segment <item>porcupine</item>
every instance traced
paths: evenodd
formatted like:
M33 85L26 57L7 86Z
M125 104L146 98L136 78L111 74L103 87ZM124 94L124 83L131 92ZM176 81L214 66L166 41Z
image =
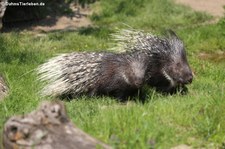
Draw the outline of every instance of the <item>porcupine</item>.
M84 94L93 95L109 95L121 99L126 99L127 97L135 95L142 86L146 83L151 86L156 88L159 91L171 93L175 92L179 88L185 89L186 84L191 83L193 76L187 60L184 47L182 41L178 38L174 32L170 32L169 37L163 37L161 38L141 31L129 30L122 30L120 33L115 35L115 39L119 41L119 46L116 46L117 49L120 48L127 51L119 54L109 53L79 53L63 54L51 59L46 63L37 68L40 75L40 79L48 82L46 86L43 90L43 95L62 96L71 96Z
M117 42L117 46L113 48L119 51L124 51L132 53L140 53L137 55L144 55L148 57L145 64L147 68L146 71L146 81L149 86L156 88L156 90L165 93L170 93L172 94L177 92L178 90L183 93L187 92L186 84L192 83L193 76L192 71L187 60L186 54L183 42L179 38L172 30L168 30L166 36L162 37L136 30L132 29L124 29L112 35Z
M62 54L51 59L47 62L39 66L38 71L39 75L39 79L48 83L43 89L41 93L45 96L48 95L58 97L67 97L72 98L78 95L83 95L83 94L92 96L97 95L106 95L111 96L117 98L121 100L125 100L129 98L133 98L134 96L138 95L145 81L145 72L146 68L145 63L145 57L143 57L134 53L134 54L121 53L121 54L116 53L102 52L89 52L91 53L83 52L75 52L67 54Z

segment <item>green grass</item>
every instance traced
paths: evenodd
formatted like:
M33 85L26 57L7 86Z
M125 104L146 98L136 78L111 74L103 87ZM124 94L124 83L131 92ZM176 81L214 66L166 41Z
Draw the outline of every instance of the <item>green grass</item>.
M41 101L46 100L40 98L37 93L40 88L40 84L36 80L36 75L33 70L39 65L55 54L76 51L100 51L111 47L110 33L114 32L117 28L126 27L126 24L136 28L159 33L167 28L171 28L175 30L179 36L183 39L187 49L189 62L195 74L194 82L188 86L190 92L186 95L178 95L166 96L149 89L147 99L145 103L130 101L126 104L118 102L108 97L97 98L80 97L79 99L65 102L70 117L75 124L84 131L101 140L117 148L170 148L182 144L186 144L195 148L224 148L225 132L225 60L217 61L216 58L212 59L202 58L198 56L202 53L207 53L214 56L218 51L224 53L225 51L225 19L221 19L217 24L202 25L212 18L205 14L193 11L188 8L174 4L168 0L153 0L149 1L145 0L138 1L138 0L127 1L123 0L117 0L113 3L109 0L103 0L93 6L96 13L91 17L96 27L83 28L77 31L61 32L56 32L37 35L26 31L20 32L0 33L0 71L6 79L10 88L10 95L0 102L0 129L3 130L3 125L7 118L13 115L23 114L34 110Z
M203 13L194 12L186 7L176 5L170 0L133 0L129 1L125 0L115 0L113 4L110 0L105 0L100 3L100 9L98 4L96 7L97 11L98 12L93 14L92 18L96 23L101 25L104 24L112 27L120 25L124 23L136 28L147 29L160 30L168 28L180 28L192 26L194 24L198 24L210 19L211 17Z

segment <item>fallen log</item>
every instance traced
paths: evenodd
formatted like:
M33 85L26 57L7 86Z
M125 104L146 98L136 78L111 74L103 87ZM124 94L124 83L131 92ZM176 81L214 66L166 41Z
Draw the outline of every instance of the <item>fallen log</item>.
M3 134L3 145L5 149L84 149L101 148L110 149L111 147L103 143L92 137L76 127L72 123L67 116L65 108L62 102L45 102L35 111L34 111L29 114L22 116L14 116L9 119L5 124Z

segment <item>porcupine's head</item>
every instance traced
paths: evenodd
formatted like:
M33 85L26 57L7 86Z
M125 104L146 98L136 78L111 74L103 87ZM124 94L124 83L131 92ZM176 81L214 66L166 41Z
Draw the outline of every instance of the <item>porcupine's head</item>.
M180 91L185 91L186 89L185 85L191 83L193 78L192 72L189 66L186 55L185 49L183 43L176 35L173 31L169 31L168 33L168 37L167 37L163 39L156 39L158 40L156 44L155 45L157 49L158 50L154 50L154 46L152 50L153 51L157 51L157 52L153 54L153 59L159 64L158 77L156 72L156 76L152 76L152 79L149 81L150 85L156 86L157 89L165 92L174 93L178 89L182 90ZM155 82L153 81L155 81L154 79L159 80Z
M117 49L120 48L119 51L123 50L131 52L139 53L143 57L147 56L149 61L145 64L148 65L147 72L147 83L151 86L155 87L159 91L170 93L176 92L178 88L187 90L186 89L185 85L191 83L193 78L192 72L190 68L187 60L185 51L183 43L177 36L173 31L168 31L167 37L159 37L142 31L130 30L122 30L113 35L115 39L118 43Z

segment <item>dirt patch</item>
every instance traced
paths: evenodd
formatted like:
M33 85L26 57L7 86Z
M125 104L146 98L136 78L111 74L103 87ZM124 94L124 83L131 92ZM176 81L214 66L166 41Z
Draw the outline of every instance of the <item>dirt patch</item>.
M191 149L193 148L189 146L184 144L182 144L175 147L170 148L172 149Z
M212 62L220 63L221 62L225 62L225 52L223 51L218 51L214 53L201 52L198 56L200 59L204 60L208 60Z
M183 4L189 6L193 9L197 11L203 11L208 13L217 18L223 17L225 12L224 9L225 4L225 0L174 0L178 3Z
M39 25L36 25L32 27L32 30L35 31L43 31L45 32L59 30L74 30L81 27L86 27L91 25L92 24L89 18L87 17L89 16L93 13L92 12L90 8L86 8L82 9L76 7L72 5L71 6L72 11L73 9L73 14L69 16L63 16L55 18L48 17L45 19L38 21ZM52 25L51 25L52 23L50 22L56 22Z
M71 12L67 15L63 15L59 16L55 15L50 15L43 19L39 20L21 21L4 24L3 31L4 32L9 32L13 30L17 31L21 31L25 30L28 31L32 31L33 33L48 32L60 30L75 30L81 27L87 27L92 25L91 21L88 17L92 14L92 10L87 5L85 8L81 8L81 6L73 3L69 6L71 10Z

